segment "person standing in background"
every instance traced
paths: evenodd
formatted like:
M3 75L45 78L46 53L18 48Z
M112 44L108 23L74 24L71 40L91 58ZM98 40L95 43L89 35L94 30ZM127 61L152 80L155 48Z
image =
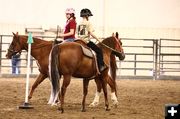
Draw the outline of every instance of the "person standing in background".
M12 74L20 74L20 66L19 68L20 64L20 57L21 53L18 53L14 55L13 54L11 62L12 64Z

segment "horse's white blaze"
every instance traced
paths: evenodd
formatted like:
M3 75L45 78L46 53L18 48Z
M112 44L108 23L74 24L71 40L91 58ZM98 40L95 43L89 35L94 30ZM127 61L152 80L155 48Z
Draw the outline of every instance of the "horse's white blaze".
M98 105L99 105L100 93L101 92L96 92L95 95L93 102L88 106L93 107L94 107Z
M113 93L112 91L111 95L111 99L114 105L118 105L118 101L117 98L114 91Z

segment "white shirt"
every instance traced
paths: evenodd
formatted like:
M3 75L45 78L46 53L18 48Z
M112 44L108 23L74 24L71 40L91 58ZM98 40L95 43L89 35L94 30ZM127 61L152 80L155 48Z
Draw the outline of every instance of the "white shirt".
M86 19L82 19L84 20L78 25L78 38L82 39L83 40L87 43L89 42L90 38L89 32L93 32L94 31L91 23L89 23L91 22L86 20Z

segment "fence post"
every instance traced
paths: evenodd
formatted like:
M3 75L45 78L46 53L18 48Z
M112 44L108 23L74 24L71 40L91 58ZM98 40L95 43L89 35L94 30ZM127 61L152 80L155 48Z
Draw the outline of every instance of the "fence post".
M153 40L153 75L154 73L153 78L155 80L156 80L158 76L158 39L154 39L156 40Z
M136 70L137 64L136 59L137 61L137 55L135 53L134 58L134 74L136 77L136 71L137 69Z
M1 51L0 56L0 76L1 74L1 70L2 58L2 35L0 35L0 53Z

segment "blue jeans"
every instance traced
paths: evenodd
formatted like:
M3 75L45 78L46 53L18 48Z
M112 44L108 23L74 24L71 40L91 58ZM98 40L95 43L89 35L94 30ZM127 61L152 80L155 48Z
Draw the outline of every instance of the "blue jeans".
M69 38L64 40L66 41L64 42L72 42L76 39L74 38Z
M19 66L20 62L20 59L18 58L12 58L12 74L19 74L20 72Z

